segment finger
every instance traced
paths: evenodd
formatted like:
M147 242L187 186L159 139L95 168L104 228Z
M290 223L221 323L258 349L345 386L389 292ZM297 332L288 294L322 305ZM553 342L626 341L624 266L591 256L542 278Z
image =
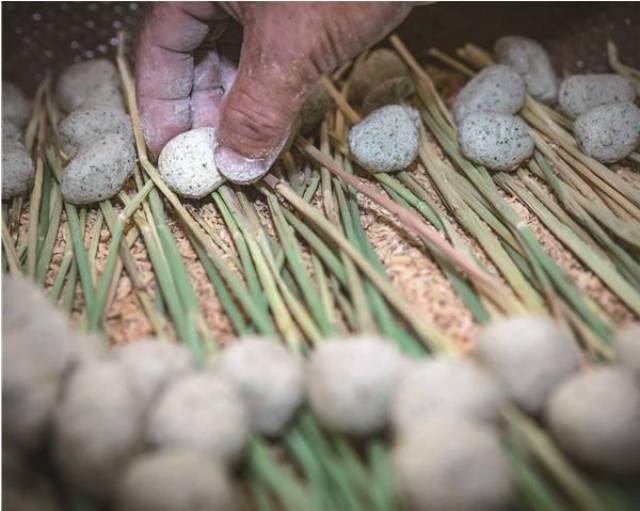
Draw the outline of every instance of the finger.
M225 13L209 2L167 2L155 4L146 19L136 49L136 80L138 100L145 138L151 152L156 155L168 141L177 134L190 128L192 123L190 104L190 95L193 87L194 71L193 51L201 44L209 32L209 23L221 18Z

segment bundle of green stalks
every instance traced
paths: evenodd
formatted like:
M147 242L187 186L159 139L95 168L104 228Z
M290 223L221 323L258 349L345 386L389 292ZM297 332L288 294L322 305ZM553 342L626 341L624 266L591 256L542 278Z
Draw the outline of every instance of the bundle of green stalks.
M76 318L80 329L104 333L107 313L116 302L118 285L125 274L154 335L176 339L188 346L200 365L213 355L221 342L200 307L194 283L171 227L179 222L236 335L257 334L279 338L289 349L306 353L329 336L373 332L397 342L402 351L416 357L465 348L432 323L395 288L362 223L364 197L387 210L407 236L436 262L457 295L479 325L504 315L548 312L577 339L591 361L612 358L611 340L616 320L595 300L584 293L552 257L508 198L514 197L607 288L632 317L640 314L640 179L627 183L613 170L579 153L571 133L571 122L529 97L522 115L531 128L536 146L535 156L515 173L492 173L468 161L460 152L449 112L431 77L395 35L390 43L410 69L417 93L409 101L421 114L421 147L416 168L395 174L365 173L351 160L346 141L349 129L361 116L347 101L348 66L323 82L336 103L311 141L300 137L264 180L248 188L223 185L209 197L226 232L197 209L184 202L168 188L147 156L122 36L118 61L124 93L134 127L138 157L134 178L126 190L90 209L77 207L63 200L58 182L65 163L57 133L59 117L48 79L39 87L26 140L36 163L36 178L29 199L15 198L2 212L3 271L25 274L45 288L50 299ZM303 414L279 443L253 438L241 477L255 509L382 510L402 509L389 460L389 438L380 436L357 442L322 430L311 415ZM514 509L549 510L574 509L631 509L625 482L583 472L564 457L539 424L513 408L507 411L504 445L518 488ZM434 50L429 53L450 70L470 76L490 62L490 55L470 44L458 52L463 62ZM613 47L609 50L613 69L639 81L640 73L619 63ZM142 243L153 272L143 271L132 249ZM56 265L52 264L56 247L64 247ZM631 155L629 166L640 164L638 153ZM100 237L105 226L110 236Z

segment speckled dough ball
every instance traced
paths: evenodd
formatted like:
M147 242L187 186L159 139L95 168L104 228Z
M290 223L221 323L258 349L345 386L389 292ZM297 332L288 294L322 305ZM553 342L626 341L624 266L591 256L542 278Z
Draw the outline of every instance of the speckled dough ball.
M64 170L61 187L62 194L66 200L75 204L88 204L104 200L117 194L133 171L135 164L135 151L131 142L116 134L107 134L99 140L82 147Z
M392 400L406 363L396 346L390 341L386 341L380 338L363 336L350 339L328 340L319 345L312 354L308 366L308 397L313 413L324 427L337 432L358 435L365 435L377 432L384 428L388 422Z
M389 104L400 103L415 93L415 88L413 82L409 76L400 76L385 81L370 90L363 102L362 110L365 114Z
M550 105L556 103L558 91L558 81L548 54L540 44L529 38L518 36L503 36L496 42L494 48L498 63L511 66L523 79L528 93L537 100Z
M82 103L79 108L83 109L92 108L109 108L124 111L124 103L120 88L117 82L106 81L90 92L88 94Z
M559 95L559 105L561 109L567 116L574 118L598 106L613 102L633 102L636 94L633 82L617 74L586 74L571 76L565 79L560 86Z
M104 59L94 59L77 63L72 65L63 72L58 81L56 89L56 98L59 106L66 112L71 112L83 106L89 97L96 94L98 90L103 90L105 83L117 87L118 85L118 73L114 64L108 60ZM91 105L85 106L96 106L95 102Z
M135 460L127 470L117 490L115 511L208 511L233 509L232 488L224 469L209 458L195 451L184 449L168 449L142 456Z
M260 338L245 338L232 344L223 350L215 364L221 375L233 383L241 394L248 408L253 429L258 433L273 436L281 434L304 400L305 392L305 382L302 361L275 340Z
M148 405L164 387L191 370L195 369L193 358L189 350L183 345L152 338L143 338L113 349L114 359L124 367L128 382L141 403Z
M389 79L398 77L408 75L408 69L396 52L386 48L382 48L373 51L354 69L351 78L348 94L349 101L357 105L361 103L371 89Z
M22 128L18 127L15 123L2 120L2 141L4 145L8 142L23 142L24 138L24 133Z
M435 359L421 361L412 366L402 378L395 393L392 409L392 423L396 431L404 431L420 420L433 415L444 414L458 416L465 419L491 424L498 423L502 407L505 403L505 396L492 376L485 370L470 360L457 357L446 357L442 356Z
M300 112L301 122L300 132L305 135L311 132L317 126L321 123L332 104L332 100L321 82L317 82L312 88Z
M456 123L460 124L465 117L474 112L493 112L505 114L515 114L523 107L525 99L525 84L519 74L510 67L503 65L492 65L481 71L462 88L455 99L453 106L453 113Z
M14 124L19 127L23 128L29 121L31 114L31 106L30 102L19 88L10 82L2 81L2 123L9 122Z
M349 147L352 155L362 167L372 172L392 172L404 169L414 161L418 153L419 147L419 132L416 120L418 115L415 110L399 105L388 105L372 112L350 130L349 137Z
M640 388L629 370L612 367L602 366L578 374L569 379L553 393L546 407L546 417L551 433L562 449L576 459L592 467L611 472L632 474L640 472Z
M23 143L19 141L13 141L4 139L2 146L2 199L5 200L27 193L31 187L35 172L33 162Z
M512 115L488 112L475 112L465 117L458 127L458 141L463 154L472 161L493 170L502 171L510 171L515 169L533 154L534 144L527 125L521 118Z
M579 353L572 339L565 334L551 319L543 316L516 316L495 321L483 330L475 341L475 355L494 375L511 399L525 411L534 415L540 412L549 395L554 389L578 370L580 363Z
M615 348L619 363L624 366L630 369L640 378L640 323L636 322L628 325L617 333L615 341Z
M150 412L145 427L145 436L148 443L155 447L187 447L209 455L222 463L232 463L238 461L244 450L250 429L248 413L241 397L233 385L217 375L203 372L183 377L166 389Z
M106 107L94 107L92 108L75 110L60 123L59 130L63 143L76 149L93 142L98 141L108 134L115 134L119 135L133 145L134 141L133 129L130 118L122 110Z
M141 446L140 441L142 410L128 383L124 369L113 360L83 365L70 376L62 401L56 411L53 444L54 459L63 479L83 493L97 498L109 496L122 472Z
M206 127L191 130L180 134L168 142L161 152L158 161L158 170L169 187L178 194L188 198L201 198L213 191L224 182L224 178L217 169L214 159L214 150L217 145L215 129Z
M592 109L580 115L576 120L574 126L574 133L579 149L592 158L605 163L611 163L624 158L633 152L640 143L640 109L632 103L619 103L609 103Z
M510 499L512 483L509 470L496 434L491 428L464 419L447 416L433 416L417 423L400 437L392 452L392 458L399 489L406 501L408 509L426 511L453 510L457 511L498 510L504 508Z
M3 275L2 282L2 376L3 434L14 446L29 450L40 446L51 421L54 408L59 395L63 376L73 362L75 355L74 337L64 315L52 306L42 292L27 278Z

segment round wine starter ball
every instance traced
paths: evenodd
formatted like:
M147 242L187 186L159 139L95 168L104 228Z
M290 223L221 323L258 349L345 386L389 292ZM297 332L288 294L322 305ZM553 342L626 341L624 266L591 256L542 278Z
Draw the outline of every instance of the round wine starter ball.
M24 134L22 129L12 122L2 120L2 143L5 144L9 142L23 142L24 138Z
M400 103L415 93L415 88L413 82L409 76L400 76L398 77L389 79L370 90L363 102L362 110L366 113L373 111L387 105Z
M22 142L18 140L13 140L3 139L2 148L2 199L5 200L18 196L26 194L31 187L35 173L33 162L30 156Z
M495 432L492 428L457 417L436 415L418 422L400 437L392 452L392 458L399 489L406 501L408 509L427 511L453 510L457 511L496 510L504 508L509 502L512 485L510 473Z
M113 63L106 59L94 59L73 64L63 72L58 81L56 89L56 97L58 105L66 112L70 112L85 106L97 106L96 99L103 97L113 88L117 91L119 81L117 69ZM94 100L87 102L88 99Z
M458 416L465 419L490 424L497 424L500 418L501 409L506 400L504 395L497 383L487 371L469 359L442 356L434 359L421 361L412 366L402 378L396 391L392 407L392 423L395 431L405 431L415 423L432 415L446 414Z
M615 348L619 363L624 366L630 369L640 378L640 322L635 322L620 330L616 336Z
M510 67L503 65L492 65L481 71L462 88L455 99L453 106L453 113L456 123L460 124L466 116L474 112L493 112L505 114L515 114L523 107L525 99L525 84L519 74Z
M31 115L31 104L22 91L16 86L10 82L2 81L2 123L12 123L21 128L25 127L29 120Z
M164 387L186 373L195 369L193 358L190 352L184 345L148 337L131 342L118 347L113 350L114 359L123 366L129 383L140 402L148 406Z
M558 81L548 54L540 44L529 38L518 36L503 36L496 42L494 48L497 60L501 64L509 66L515 70L524 80L527 93L537 100L549 105L553 104L557 101L558 87Z
M148 443L155 447L186 447L207 454L221 463L230 464L239 460L244 451L250 429L248 413L240 395L232 384L216 374L203 372L189 375L177 380L163 392L150 411L145 427L145 436Z
M567 77L562 83L559 92L559 106L566 115L573 119L594 108L607 103L618 102L633 102L636 95L634 84L628 79L616 74L584 74Z
M417 156L419 148L419 132L417 124L418 113L414 109L399 105L388 105L374 111L368 115L351 129L349 135L349 147L352 155L362 167L372 172L392 172L404 169L412 163Z
M371 90L378 85L390 79L408 75L408 69L402 60L395 51L384 48L372 51L365 60L358 64L351 75L348 96L349 101L356 105L360 104Z
M53 443L53 457L64 480L83 493L96 498L104 498L110 496L121 473L141 446L140 439L142 412L140 405L129 385L123 367L114 361L104 361L83 365L72 373L62 400L56 410Z
M613 163L626 157L633 152L640 143L640 109L631 102L616 102L603 105L594 108L580 115L574 123L574 133L579 149L589 156L603 163Z
M580 365L579 353L572 339L565 334L551 319L541 316L517 316L496 321L483 330L475 341L475 357L491 371L511 399L526 412L535 415L539 413L551 392L559 385L577 371Z
M560 447L577 460L591 467L605 471L626 474L640 474L640 389L631 372L621 368L602 366L578 374L569 379L553 393L546 407L546 418L550 431Z
M169 141L161 151L158 162L158 168L159 172L169 187L178 194L188 198L201 198L213 191L224 182L224 178L217 169L214 159L214 150L217 145L215 129L205 127L191 130L180 134Z
M53 413L61 388L63 377L75 359L74 336L67 322L65 315L52 306L42 292L29 279L3 274L2 283L2 391L3 415L3 437L9 440L13 446L28 450L39 447L52 420Z
M300 132L305 135L308 134L321 123L332 104L332 100L325 88L323 84L319 81L312 87L306 100L303 105L300 113L301 123Z
M252 427L255 432L269 436L275 436L281 434L303 402L305 395L305 381L302 361L275 340L261 338L246 338L232 344L223 350L214 366L220 374L236 386L245 402L249 411Z
M328 340L319 345L312 354L308 366L308 397L313 412L322 425L332 431L356 435L365 435L381 431L388 422L392 400L406 363L397 347L391 342L375 337L362 336L350 339Z
M134 135L130 117L121 110L108 107L91 107L93 108L75 110L60 123L59 130L63 143L72 147L73 152L86 144L98 141L108 134L115 134L119 135L133 145Z
M176 511L180 510L199 511L226 510L233 509L232 488L229 480L223 468L202 454L186 449L166 449L158 452L146 454L136 459L127 470L118 487L115 507L115 511Z
M472 161L493 170L500 171L512 171L533 154L534 144L527 125L521 118L512 115L489 112L475 112L466 116L458 128L458 141L463 154Z
M82 205L101 201L110 198L119 192L128 178L132 174L135 164L135 149L131 142L119 135L111 133L104 136L99 140L81 147L77 154L69 163L64 170L62 178L61 189L64 198L71 203Z

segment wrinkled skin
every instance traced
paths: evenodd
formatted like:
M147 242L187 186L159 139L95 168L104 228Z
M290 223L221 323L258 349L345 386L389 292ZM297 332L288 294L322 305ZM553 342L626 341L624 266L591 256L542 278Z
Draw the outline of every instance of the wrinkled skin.
M136 49L136 67L137 90L145 137L152 154L157 155L167 141L183 131L200 126L218 127L219 144L215 152L216 163L224 175L233 176L244 164L254 181L266 172L286 142L293 123L311 87L317 79L382 39L406 17L412 6L406 3L368 2L350 3L313 2L306 3L252 2L159 2L152 6L146 18Z

